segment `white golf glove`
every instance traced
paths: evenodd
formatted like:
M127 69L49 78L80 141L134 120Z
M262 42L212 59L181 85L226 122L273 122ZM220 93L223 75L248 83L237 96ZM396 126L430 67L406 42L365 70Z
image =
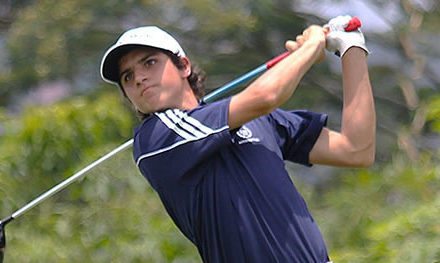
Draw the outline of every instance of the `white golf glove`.
M330 29L326 39L326 49L331 52L333 52L338 56L342 58L348 49L352 47L359 47L365 50L368 55L370 53L365 44L365 40L363 35L360 29L358 28L353 31L348 32L345 30L349 23L352 17L347 15L345 16L339 16L330 20L326 26Z

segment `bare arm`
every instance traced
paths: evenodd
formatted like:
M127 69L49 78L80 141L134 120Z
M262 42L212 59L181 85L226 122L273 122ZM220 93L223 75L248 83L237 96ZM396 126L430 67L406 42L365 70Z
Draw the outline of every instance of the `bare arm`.
M354 47L349 49L342 59L343 81L343 106L341 132L337 132L324 128L310 154L309 158L311 163L339 166L364 167L371 165L374 161L375 149L376 118L373 95L368 73L367 60L365 51L359 48Z
M314 63L323 55L325 46L325 33L322 27L316 26L310 26L303 34L301 41L302 43L295 48L291 47L291 51L301 45L298 49L250 84L245 90L231 98L229 109L229 118L228 122L230 129L238 128L250 120L269 113L279 106L291 97L301 79Z

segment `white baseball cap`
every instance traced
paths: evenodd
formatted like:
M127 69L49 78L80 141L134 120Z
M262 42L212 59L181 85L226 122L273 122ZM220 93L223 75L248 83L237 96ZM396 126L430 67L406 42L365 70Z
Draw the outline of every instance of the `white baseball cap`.
M167 50L180 57L184 57L186 56L184 51L176 39L166 32L155 26L145 26L128 30L120 36L116 43L107 50L102 59L100 70L102 79L109 83L118 85L119 77L119 65L118 67L119 60L127 51L135 46L147 46Z

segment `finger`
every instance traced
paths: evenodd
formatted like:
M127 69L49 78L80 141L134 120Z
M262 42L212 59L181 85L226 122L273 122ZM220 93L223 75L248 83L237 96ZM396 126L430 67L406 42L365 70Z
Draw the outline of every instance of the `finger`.
M303 43L304 43L305 39L303 35L300 35L296 37L296 41L300 47Z
M297 50L300 46L297 42L292 40L288 40L287 42L286 40L285 46L288 51L293 52Z
M302 33L302 34L304 37L308 36L310 29L311 28L309 28L305 29Z

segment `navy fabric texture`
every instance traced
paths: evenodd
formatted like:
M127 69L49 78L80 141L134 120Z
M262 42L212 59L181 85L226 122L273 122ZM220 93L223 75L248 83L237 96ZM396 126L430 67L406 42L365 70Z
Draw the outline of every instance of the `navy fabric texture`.
M135 130L134 143L134 158L141 172L157 192L166 210L183 234L196 245L204 262L254 262L328 262L328 256L323 238L302 197L295 187L284 166L284 159L309 166L309 153L327 120L327 116L306 111L288 111L278 110L250 122L232 132L227 125L229 98L221 101L200 106L190 112L170 109L153 115L147 119Z

